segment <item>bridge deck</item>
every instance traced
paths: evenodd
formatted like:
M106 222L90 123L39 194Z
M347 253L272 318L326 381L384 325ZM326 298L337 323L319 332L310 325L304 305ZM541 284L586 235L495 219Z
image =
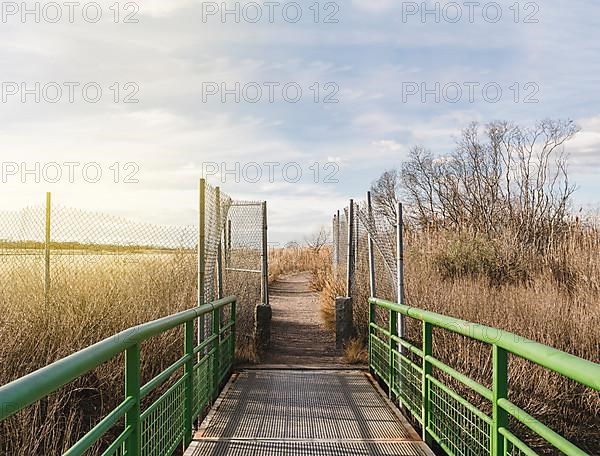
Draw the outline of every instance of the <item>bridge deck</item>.
M226 455L352 455L386 456L433 455L405 419L394 410L388 401L373 384L368 374L358 371L329 371L323 370L309 371L287 370L247 370L236 374L194 438L192 444L186 452L185 456Z

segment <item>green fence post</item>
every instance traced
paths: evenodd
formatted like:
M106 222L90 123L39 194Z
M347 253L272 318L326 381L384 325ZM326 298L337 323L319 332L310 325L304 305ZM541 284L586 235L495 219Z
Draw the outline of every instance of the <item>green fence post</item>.
M427 360L427 356L432 356L432 324L423 321L422 349L423 353L422 368L422 439L429 447L433 441L428 431L430 414L430 396L429 379L426 377L432 374L432 364Z
M372 374L375 374L373 367L372 348L372 339L373 329L371 326L372 323L375 323L375 305L371 302L369 302L369 317L368 340L368 355L369 369Z
M220 333L220 309L213 309L212 316L212 333L215 338L214 341L213 366L213 401L218 397L219 390L220 376L220 344L221 340Z
M184 349L184 354L189 357L184 366L185 386L184 413L185 426L184 443L184 448L188 447L192 440L193 415L194 391L194 359L193 355L194 347L194 320L185 322Z
M139 456L141 453L141 433L140 410L140 346L137 342L136 344L127 349L125 353L125 397L132 397L135 402L131 409L125 414L125 427L131 427L132 431L126 442L126 456Z
M231 308L230 313L232 326L231 329L231 349L230 347L231 353L231 363L230 370L233 365L235 361L236 334L236 301L231 302Z
M493 370L492 393L492 419L493 417L491 443L492 441L492 454L495 456L504 456L506 450L504 447L504 438L499 432L499 428L508 428L508 415L506 411L501 408L498 404L499 399L506 399L508 394L508 356L506 350L493 344Z
M389 390L388 388L389 397L393 399L394 378L395 380L394 371L394 351L397 347L397 344L393 338L394 335L397 335L398 324L398 314L396 311L390 310L389 319L389 331L390 333L388 349L388 366L389 372L388 370Z

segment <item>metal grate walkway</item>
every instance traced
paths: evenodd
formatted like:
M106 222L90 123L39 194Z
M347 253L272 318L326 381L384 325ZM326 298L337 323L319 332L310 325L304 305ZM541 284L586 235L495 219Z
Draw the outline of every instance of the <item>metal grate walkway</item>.
M374 386L366 373L354 371L325 371L249 370L237 374L201 427L185 456L228 455L355 455L383 456L400 455L433 455L412 428L391 406Z

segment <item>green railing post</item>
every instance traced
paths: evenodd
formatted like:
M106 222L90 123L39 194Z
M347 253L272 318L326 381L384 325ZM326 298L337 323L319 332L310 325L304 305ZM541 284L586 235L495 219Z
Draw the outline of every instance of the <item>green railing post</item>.
M372 374L375 373L373 368L372 359L373 361L372 354L372 339L373 329L371 326L371 324L375 323L375 304L369 301L369 317L368 340L368 353L369 369Z
M506 350L493 344L493 370L492 393L492 416L493 422L491 431L492 433L491 439L492 451L493 456L504 456L506 450L504 447L504 438L499 432L500 428L508 428L508 413L498 405L498 400L503 399L507 399L508 391L508 356Z
M141 433L140 410L140 379L141 375L140 368L140 346L138 342L134 345L128 348L125 353L125 397L132 397L135 401L133 407L125 414L125 427L131 427L132 431L126 442L126 456L139 456L141 453Z
M214 401L218 396L219 392L220 374L220 338L220 313L219 309L214 309L212 313L212 334L215 338L214 341L213 364L213 392L212 396Z
M422 368L422 438L425 443L430 446L432 444L433 440L428 431L429 426L430 408L429 380L427 377L432 374L432 364L427 360L427 356L433 356L432 350L433 340L432 331L433 325L427 322L423 321L422 348L423 353Z
M194 358L193 354L194 350L194 320L185 322L184 349L184 354L189 357L184 366L184 375L186 378L185 382L184 417L185 423L184 446L185 448L191 443L192 437L193 417L194 387Z
M398 315L396 311L390 310L389 319L389 333L390 333L388 349L388 363L389 369L388 374L389 386L388 390L390 399L393 397L394 379L394 351L397 347L397 344L393 338L394 335L397 335L398 324Z
M231 360L232 366L235 361L236 334L236 300L231 303L230 317L231 315L231 322L233 325L231 329L231 342L230 340L231 346Z

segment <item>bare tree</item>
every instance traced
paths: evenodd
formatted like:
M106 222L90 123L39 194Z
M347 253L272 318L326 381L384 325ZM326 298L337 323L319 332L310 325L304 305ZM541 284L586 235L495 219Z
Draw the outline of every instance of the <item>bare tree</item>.
M568 206L575 188L569 181L564 144L578 132L578 128L572 121L545 120L528 129L508 122L492 122L483 129L476 123L469 125L458 138L455 149L446 155L436 156L421 146L412 148L406 161L402 164L400 172L386 171L372 186L373 198L378 211L388 218L395 217L395 209L399 196L399 186L410 206L412 219L421 226L435 226L461 229L465 228L492 236L509 229L517 241L536 245L541 249L545 248L560 231L568 211Z
M374 212L382 216L393 226L396 222L396 217L398 198L398 194L400 187L400 175L397 169L391 169L386 171L371 185L371 190Z
M329 242L330 236L330 232L325 226L321 226L320 228L309 236L305 237L305 241L308 247L314 251L315 253L319 253L324 246Z

